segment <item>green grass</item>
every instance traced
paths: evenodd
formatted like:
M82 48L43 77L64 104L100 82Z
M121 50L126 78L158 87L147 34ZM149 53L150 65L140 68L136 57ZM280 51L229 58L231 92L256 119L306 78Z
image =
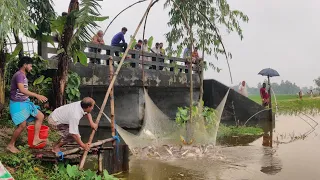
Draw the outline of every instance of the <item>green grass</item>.
M303 96L302 100L296 95L276 95L276 102L274 96L272 96L272 105L274 112L276 109L276 103L278 107L278 113L281 114L292 114L303 113L312 114L319 113L320 111L320 97L315 97ZM261 99L259 95L252 95L248 98L259 104L261 104Z
M232 126L226 126L222 124L220 124L218 132L218 138L221 137L239 136L253 136L262 135L263 133L263 129L258 127L252 127L238 126L240 127Z
M101 176L98 176L95 171L88 170L82 171L78 170L78 166L66 165L62 163L59 164L41 163L41 161L33 159L31 154L27 146L20 146L21 152L17 154L7 153L8 154L0 153L0 160L9 171L11 170L11 173L14 178L18 180L20 179L23 180L45 180L50 179L48 180L64 179L68 179L87 180L96 179L115 180L116 178L111 175L105 170Z
M297 95L276 95L276 100L279 101L297 100L299 100L299 96ZM260 104L261 104L261 99L260 95L250 95L249 98L250 99ZM272 96L272 102L276 101L275 100L274 96ZM307 96L303 97L303 99L310 99L310 97L305 97Z

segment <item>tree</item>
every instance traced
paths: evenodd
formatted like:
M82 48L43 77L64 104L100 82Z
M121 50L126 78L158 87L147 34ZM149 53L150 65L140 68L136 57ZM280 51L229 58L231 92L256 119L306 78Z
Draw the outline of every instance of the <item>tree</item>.
M315 82L315 83L317 87L316 89L320 90L320 77L319 77L313 81Z
M203 52L209 55L214 55L217 60L220 54L225 55L227 59L232 57L231 53L226 51L220 35L220 30L216 26L217 23L228 32L236 31L242 40L243 37L242 30L239 24L239 20L246 22L248 21L248 17L240 11L236 10L231 10L229 5L226 0L196 0L198 1L191 0L175 1L182 11L181 12L172 6L172 0L167 0L165 4L165 8L170 6L172 7L169 12L170 19L168 25L172 28L171 31L166 34L166 38L169 43L168 49L170 53L169 54L175 53L184 46L190 47L189 40L189 34L183 24L182 12L186 16L186 17L193 32L194 36L193 40L198 48L203 50ZM209 65L216 70L220 71L211 61ZM201 87L200 98L201 101L203 92L203 87ZM174 50L174 46L176 46L178 50ZM201 66L202 70L199 72L203 72L203 66ZM203 80L202 75L200 75L202 82Z
M75 64L80 60L80 64L87 65L87 58L83 51L85 49L86 43L91 40L91 34L94 34L97 27L99 27L96 23L96 21L104 21L109 17L99 17L100 15L98 8L101 8L97 1L93 0L83 0L79 8L78 0L71 0L70 3L68 12L70 12L65 16L59 16L56 20L52 21L52 31L56 33L58 37L59 44L58 51L58 69L56 77L53 80L54 92L56 99L54 105L55 108L65 104L65 90L67 83L67 78L69 66L69 62L70 62L72 58Z
M38 40L38 52L40 56L42 55L41 48L41 43L44 42L49 42L53 43L50 35L51 33L51 20L56 18L56 14L52 5L53 5L53 1L51 0L25 0L27 1L28 13L31 19L31 22L37 26L37 30L35 32L31 32L30 37L34 39Z
M10 55L7 52L6 47L6 43L7 39L13 30L15 34L23 33L27 35L33 32L35 32L36 28L30 21L30 17L27 12L27 6L25 0L14 0L16 1L8 0L2 0L0 7L0 17L1 21L0 34L0 103L4 104L5 100L5 80L4 76L5 72L5 66L6 62L10 59Z
M236 31L242 39L242 31L238 22L238 18L243 21L248 21L248 17L241 12L230 10L229 4L224 0L183 0L179 1L171 0L166 0L164 7L171 7L169 13L170 19L168 24L171 29L166 35L166 38L169 44L167 49L169 52L169 56L175 53L179 53L183 47L187 46L190 52L191 50L192 52L194 44L205 53L210 55L213 54L218 59L218 54L224 54L227 60L232 57L231 53L227 53L223 44L222 39L219 33L219 29L214 25L217 24L223 25L229 34L232 31ZM190 109L192 109L193 95L192 68L191 57L188 57L186 62L189 62L190 84ZM200 78L201 82L199 102L199 106L202 107L203 85L203 63L200 67ZM190 122L192 122L192 114L190 110ZM216 69L216 68L211 62L211 66ZM232 78L230 69L229 68L230 76ZM175 46L178 50L173 50Z

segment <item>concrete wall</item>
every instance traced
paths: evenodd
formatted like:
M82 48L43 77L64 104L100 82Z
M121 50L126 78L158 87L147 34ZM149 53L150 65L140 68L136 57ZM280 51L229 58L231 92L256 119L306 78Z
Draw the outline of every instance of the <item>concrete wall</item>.
M138 87L135 86L131 87L115 87L114 93L115 105L115 111L116 123L122 127L127 128L133 129L140 128L144 117L144 92L143 87ZM148 87L148 93L150 97L157 106L163 112L173 120L178 106L188 106L189 102L189 88L182 88ZM101 106L106 92L106 87L94 87L93 96L96 102L99 107ZM91 96L91 87L85 87L80 90L82 96ZM100 126L105 127L109 127L110 125L107 119L103 116L100 122ZM104 111L110 118L110 101L108 101L107 105ZM93 117L97 117L99 111L96 107L92 113ZM195 88L194 99L198 99L199 91ZM88 125L88 123L84 118L79 125Z
M144 95L142 79L142 70L138 68L122 68L115 83L115 112L117 124L122 127L134 129L141 127L142 122L144 115ZM174 119L177 107L185 106L189 106L189 85L190 79L188 74L182 73L175 74L172 72L156 70L145 70L145 86L147 87L149 95L154 102L165 114ZM109 84L108 80L109 76L109 67L104 65L94 65L90 64L86 67L79 64L71 64L70 69L76 72L80 75L82 83L80 90L82 97L94 95L92 96L96 101L98 106L101 106ZM247 98L232 90L231 89L222 117L222 122L231 125L235 125L235 119L242 124L256 112L263 110L263 107ZM216 108L219 104L227 91L228 87L214 80L204 80L204 97L205 105L211 107ZM259 114L250 120L248 125L260 125L268 119L268 112L266 111ZM193 74L194 90L194 100L197 101L199 97L199 78L197 74ZM103 117L100 125L106 127L110 126L106 118ZM104 112L109 115L110 111L109 100ZM92 116L96 117L99 110L95 109ZM83 120L80 125L88 125L87 121ZM51 64L55 62L53 60Z
M145 69L144 72L145 83L144 86L153 87L169 87L173 88L178 87L190 87L190 75L185 73L180 73L176 74L171 71L159 70ZM78 63L76 64L70 63L70 70L78 73L81 78L81 86L109 86L109 77L110 73L109 70L109 66L104 65L100 65L89 63L87 67L84 66ZM142 68L130 68L122 67L119 73L115 82L115 86L125 87L132 86L143 86L142 75ZM57 60L49 60L49 67L51 72L51 76L54 76L54 71L57 66ZM193 74L193 85L196 89L200 87L200 80L198 74ZM116 66L113 70L116 71Z
M229 94L224 110L222 117L221 122L230 125L236 125L235 119L240 122L240 125L243 125L251 116L260 111L265 109L262 106L251 100L243 96L234 90L230 90ZM204 80L204 100L205 106L216 108L219 104L225 95L229 88L223 84L215 80ZM268 111L263 111L250 120L246 125L253 125L253 126L257 125L264 126L264 124L268 119Z

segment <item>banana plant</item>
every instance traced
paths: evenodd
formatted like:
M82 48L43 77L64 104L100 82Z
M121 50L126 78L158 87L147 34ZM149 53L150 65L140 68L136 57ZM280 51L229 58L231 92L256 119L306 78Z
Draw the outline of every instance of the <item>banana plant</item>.
M68 72L69 60L73 59L74 64L75 63L79 62L83 65L87 66L87 58L84 52L83 52L86 46L86 43L91 41L91 37L96 31L98 26L96 22L101 21L108 19L108 17L102 17L98 10L102 8L96 0L82 0L79 8L77 1L70 1L70 6L69 13L65 16L60 16L52 21L52 31L55 32L59 41L58 52L58 68L57 77L53 80L54 88L54 93L56 98L55 103L53 103L56 108L66 103L65 90L67 86L67 80Z

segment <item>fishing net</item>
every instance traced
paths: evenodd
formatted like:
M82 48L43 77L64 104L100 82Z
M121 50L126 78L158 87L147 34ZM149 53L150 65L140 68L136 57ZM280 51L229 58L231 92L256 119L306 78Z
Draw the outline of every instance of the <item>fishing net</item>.
M142 127L140 131L137 135L131 133L116 125L117 130L119 134L131 150L138 148L151 147L149 146L158 147L164 145L181 145L183 141L194 145L197 144L211 144L215 145L218 130L222 114L229 92L227 92L217 108L215 112L216 118L215 116L216 121L212 127L208 128L204 118L202 117L202 113L198 113L197 112L198 116L193 117L193 121L182 126L178 126L175 121L171 119L160 110L154 103L148 94L146 89L144 89L145 105L145 112L144 121ZM201 106L197 111L202 112Z

